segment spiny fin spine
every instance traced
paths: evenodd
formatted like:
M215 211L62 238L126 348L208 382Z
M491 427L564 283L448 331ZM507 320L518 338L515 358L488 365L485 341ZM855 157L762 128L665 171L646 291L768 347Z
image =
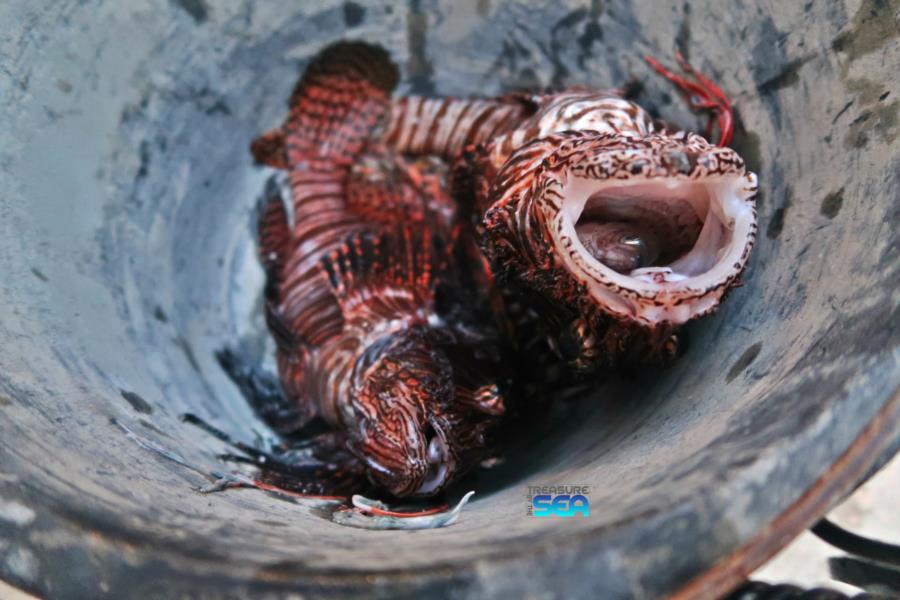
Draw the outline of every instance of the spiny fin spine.
M434 238L427 228L419 232L409 227L403 227L398 230L377 235L364 234L351 237L342 246L322 259L321 266L347 320L362 319L393 319L416 315L418 319L424 319L433 310L436 285L440 274L446 266L447 249L439 238Z

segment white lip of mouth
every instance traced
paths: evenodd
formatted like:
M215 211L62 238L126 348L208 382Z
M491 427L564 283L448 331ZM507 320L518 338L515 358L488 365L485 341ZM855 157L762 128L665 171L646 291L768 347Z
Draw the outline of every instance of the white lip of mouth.
M575 252L561 252L565 268L585 280L593 297L611 312L651 323L665 321L674 324L683 323L715 307L725 290L723 284L741 271L755 234L755 211L752 201L756 188L756 174L748 173L711 176L696 181L685 177L670 177L663 179L599 180L570 176L560 191L564 199L561 208L551 222L551 234L560 249L570 245ZM601 190L638 198L643 195L658 198L665 196L682 197L690 200L704 224L694 249L669 265L637 269L627 274L619 273L595 259L584 246L575 231L575 226L591 196ZM691 198L706 196L709 200L696 202ZM706 194L696 193L702 189Z

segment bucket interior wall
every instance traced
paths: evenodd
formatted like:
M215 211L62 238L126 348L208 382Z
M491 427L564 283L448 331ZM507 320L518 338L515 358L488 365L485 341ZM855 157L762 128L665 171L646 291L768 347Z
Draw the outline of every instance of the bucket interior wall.
M900 89L896 73L900 53L895 2L593 2L413 1L406 3L189 0L12 2L0 6L0 497L0 577L53 597L146 597L175 590L238 593L366 594L371 585L386 593L499 597L513 593L645 596L672 592L748 543L803 496L861 438L867 449L833 487L818 491L822 506L847 488L890 441L898 412L898 223ZM375 532L339 527L311 505L248 489L201 496L202 477L139 446L115 422L207 469L228 468L215 458L224 447L177 418L192 411L245 440L265 430L215 360L215 352L229 346L256 361L272 361L261 305L262 273L256 258L253 209L271 171L252 165L248 141L281 121L291 89L307 60L326 43L350 37L387 46L404 73L400 93L468 95L567 85L618 87L636 77L644 86L637 100L668 121L700 131L704 122L686 111L677 93L642 62L648 52L670 64L676 46L732 96L740 116L735 146L760 178L760 237L745 280L715 315L690 329L688 353L673 366L594 386L584 397L567 401L559 426L511 459L516 467L478 477L483 484L457 524L440 530ZM591 485L589 518L539 519L525 515L527 485ZM787 540L770 541L755 563Z

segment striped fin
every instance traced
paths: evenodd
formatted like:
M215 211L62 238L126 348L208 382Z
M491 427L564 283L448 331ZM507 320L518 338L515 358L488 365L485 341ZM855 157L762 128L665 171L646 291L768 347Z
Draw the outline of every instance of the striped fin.
M418 320L424 320L433 309L437 277L446 265L446 249L439 238L434 238L428 227L416 232L411 227L403 227L399 231L377 235L356 235L347 240L340 249L333 251L321 260L321 267L342 310L345 320L374 322L418 315Z
M268 165L291 169L302 168L318 159L324 159L346 165L359 154L370 135L388 110L390 94L400 76L385 49L364 42L352 41L336 43L324 49L311 62L290 97L290 112L284 125L254 140L250 148L258 161Z
M456 203L450 195L447 163L434 157L424 156L416 157L400 155L390 151L369 147L353 166L345 185L345 197L347 210L360 216L368 222L375 222L387 227L394 227L397 223L422 224L445 236L458 218Z
M468 145L488 143L497 136L511 131L537 110L537 105L529 95L511 94L497 99L428 98L413 96L398 98L392 103L390 123L385 132L384 140L387 145L399 152L416 155L429 154L451 159L457 158Z

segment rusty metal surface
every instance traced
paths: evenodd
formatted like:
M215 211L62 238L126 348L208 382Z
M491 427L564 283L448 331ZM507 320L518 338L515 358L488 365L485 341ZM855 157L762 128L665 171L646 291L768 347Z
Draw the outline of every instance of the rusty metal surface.
M701 597L714 597L739 585L757 567L761 565L800 533L824 515L833 499L845 495L854 484L862 479L873 456L878 456L887 450L893 451L892 445L896 440L896 424L900 418L900 394L897 394L879 413L846 451L830 466L828 470L789 507L768 524L751 540L719 561L714 566L698 576L671 596L672 600L685 600Z
M140 2L13 2L0 5L0 453L0 578L53 598L202 597L334 597L509 597L646 597L685 592L714 597L785 542L856 481L885 448L896 448L898 370L898 223L900 178L897 1L805 3L497 2L460 3L419 0L404 4L230 0L148 0ZM406 91L464 94L559 84L617 85L634 75L646 80L640 102L675 122L696 126L664 83L650 77L640 58L648 51L665 58L677 43L734 96L743 127L735 144L761 178L761 238L746 279L718 315L692 329L688 354L673 368L596 386L550 436L517 455L511 467L487 479L457 525L437 531L375 532L339 528L310 507L249 490L208 497L191 491L201 479L137 446L110 423L111 417L199 464L215 467L219 446L176 419L189 409L246 438L258 424L212 357L224 345L236 346L255 361L269 354L258 302L262 278L252 247L252 207L267 175L250 164L246 142L278 120L300 67L324 43L345 36L386 44L404 69ZM522 502L527 484L590 484L591 517L577 520L529 519Z

